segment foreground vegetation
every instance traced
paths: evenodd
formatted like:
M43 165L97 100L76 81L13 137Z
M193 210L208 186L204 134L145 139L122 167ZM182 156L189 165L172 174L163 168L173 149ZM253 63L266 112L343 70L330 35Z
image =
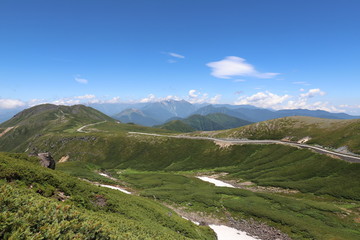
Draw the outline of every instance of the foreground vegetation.
M36 165L36 159L32 159L22 155L0 153L0 187L2 193L0 197L0 239L7 239L108 239L215 239L212 231L206 227L198 227L180 217L170 210L152 201L139 197L126 195L118 191L101 188L72 177L64 173L43 168Z
M141 172L130 170L125 171L111 170L112 175L128 183L142 195L150 198L159 200L194 212L203 213L221 219L225 222L229 214L236 219L247 219L252 218L260 221L264 221L268 224L276 227L287 233L294 239L359 239L360 234L358 221L360 202L343 200L323 196L319 197L309 194L294 193L288 194L280 194L261 192L252 192L247 190L221 187L216 187L193 177L191 172L178 174L162 172Z

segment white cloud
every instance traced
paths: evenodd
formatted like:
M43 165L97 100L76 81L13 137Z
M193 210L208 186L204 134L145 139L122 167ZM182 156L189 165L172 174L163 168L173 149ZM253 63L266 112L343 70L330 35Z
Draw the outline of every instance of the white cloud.
M264 92L259 92L253 95L248 97L244 96L239 98L235 103L237 105L248 105L246 104L253 105L258 107L267 108L276 108L286 100L290 98L292 96L286 95L281 96L272 93L268 91Z
M24 106L25 104L25 103L19 100L13 99L0 99L0 109L11 109Z
M235 76L244 76L260 78L272 78L280 74L278 73L262 73L257 71L251 64L247 63L245 59L239 57L233 56L229 56L224 59L216 62L211 62L206 65L211 68L212 68L212 72L211 75L218 78L228 79Z
M233 80L233 82L245 82L247 80L241 79L237 79Z
M206 93L202 93L196 90L193 89L189 91L188 96L188 97L187 101L191 103L203 103L207 101L208 99L208 94Z
M321 96L325 95L325 92L324 92L319 89L310 89L307 93L301 94L300 95L301 98L311 98L317 95Z
M103 103L120 103L121 101L120 97L118 96L116 97L114 97L108 100L103 101Z
M156 96L153 94L149 94L148 97L142 99L141 98L139 102L143 103L154 102L156 100Z
M214 97L210 98L209 103L214 104L220 103L219 102L221 98L223 96L219 94L215 95Z
M79 99L92 99L96 98L96 96L91 94L87 94L82 96L77 96L74 98Z
M80 77L81 76L75 76L74 79L76 81L79 83L83 84L87 84L88 82L88 80Z
M184 56L176 53L170 52L168 52L167 54L173 57L183 59L186 57Z
M61 99L55 100L49 103L51 103L57 105L74 105L82 103L79 101L81 100L77 100L72 98L63 98Z
M191 90L190 90L188 94L189 96L194 98L198 96L197 92L198 91L193 89Z
M177 61L172 59L168 59L168 63L176 63Z
M279 95L272 93L268 91L263 92L259 92L251 96L242 96L234 103L238 105L247 104L252 105L263 108L271 108L276 110L285 109L300 109L319 110L323 110L333 112L343 112L344 110L340 105L340 108L330 104L331 103L320 101L312 102L309 100L319 96L324 96L326 93L319 89L311 89L307 92L301 94L296 97L285 94L286 95Z

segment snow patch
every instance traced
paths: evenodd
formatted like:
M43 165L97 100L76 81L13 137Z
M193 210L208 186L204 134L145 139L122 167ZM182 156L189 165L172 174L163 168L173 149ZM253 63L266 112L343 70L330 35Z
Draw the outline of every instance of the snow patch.
M124 193L128 194L132 194L132 193L126 190L119 187L113 186L111 185L99 184L99 186L108 188L118 190Z
M221 187L225 187L236 188L232 185L219 180L212 178L204 176L201 177L196 177L199 179L203 181L209 182L214 184L216 186Z
M217 236L217 239L220 240L257 240L259 239L248 235L246 234L248 233L223 225L209 225L210 228L213 229Z

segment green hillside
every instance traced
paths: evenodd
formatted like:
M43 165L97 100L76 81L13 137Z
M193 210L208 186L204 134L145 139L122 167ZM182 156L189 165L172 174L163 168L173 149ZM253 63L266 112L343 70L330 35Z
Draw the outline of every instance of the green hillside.
M196 129L191 126L183 121L181 120L173 120L171 121L170 121L161 125L155 126L156 127L161 129L172 130L170 131L181 132L189 132L196 131Z
M209 114L205 116L196 114L184 119L178 120L174 120L166 123L162 125L155 126L164 129L171 130L179 132L204 131L209 131L225 129L233 128L246 125L252 123L247 121L220 113L215 113L213 114Z
M51 128L38 129L43 134L35 135L24 143L12 148L10 143L5 150L22 152L30 149L39 152L50 152L56 160L68 156L67 162L57 163L56 171L42 170L54 174L65 172L79 178L110 184L114 184L113 180L100 176L97 171L105 171L117 178L124 184L142 196L148 198L149 204L160 207L158 201L186 210L212 216L225 221L229 219L252 219L280 229L295 239L358 239L360 235L359 231L360 207L360 165L347 162L307 150L281 145L224 145L208 140L173 138L166 136L170 131L111 121L93 121L98 124L87 127L83 133L75 130L83 125L63 125L55 131ZM322 120L315 119L310 128L312 118L308 118L305 125L297 124L294 118L276 119L272 125L267 122L224 131L212 132L210 134L227 137L227 134L246 128L257 126L253 131L254 137L265 138L282 138L280 130L288 131L295 141L295 136L302 137L302 131L307 131L306 137L313 129L313 136L321 136L321 131L335 129L335 122L344 130L348 127L354 127L347 137L357 136L356 127L357 119L346 122L331 120L320 126ZM52 182L52 178L39 176L33 171L29 173L24 166L15 165L10 172L0 167L1 173L10 173L2 178L12 182L20 181L25 187L33 181L39 181L40 193L47 198L52 198L61 184ZM261 189L269 189L270 192L253 192L250 188L240 189L216 188L193 177L199 174L213 174L216 173L227 173L224 179L235 182L248 182ZM61 188L67 195L74 194L74 198L67 199L65 203L74 201L74 207L94 211L91 202L94 185L89 193L84 188L73 191ZM131 217L145 222L144 229L148 226L145 218L149 215L141 210L142 218ZM149 136L130 132L160 133L165 136ZM196 230L196 238L204 238L209 233ZM121 221L110 219L105 225L112 229L112 222ZM12 136L13 129L0 138ZM7 169L16 161L5 162ZM26 187L18 191L28 191L38 196ZM337 134L332 134L333 140L336 141ZM32 179L24 184L23 179ZM16 177L16 181L11 180L12 176ZM5 149L0 144L0 151ZM273 188L282 190L277 192Z
M76 132L77 129L86 124L90 124L108 120L109 122L116 121L111 118L92 108L81 105L67 106L60 106L49 104L45 104L43 105L39 105L25 110L19 113L9 120L1 124L0 127L2 129L13 127L10 131L0 138L0 149L3 151L24 151L24 148L35 138L47 133Z
M170 210L155 202L139 197L124 194L118 191L95 186L91 184L72 177L64 173L40 167L36 164L36 160L29 158L24 155L0 153L0 186L1 190L0 203L0 239L34 239L37 235L37 239L216 239L208 227L199 227L183 219Z
M351 152L360 153L360 119L344 120L325 119L309 117L300 117L288 117L265 121L234 129L225 130L211 133L211 136L223 138L237 138L260 139L276 139L278 140L285 139L293 141L297 141L305 137L310 137L311 139L306 143L311 144L317 144L335 149L342 147L348 148Z

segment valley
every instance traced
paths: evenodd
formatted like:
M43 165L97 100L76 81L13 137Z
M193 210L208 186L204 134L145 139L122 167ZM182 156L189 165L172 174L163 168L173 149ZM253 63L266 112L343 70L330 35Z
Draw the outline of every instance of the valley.
M111 188L104 191L121 200L124 208L130 208L127 202L129 198L136 198L139 204L154 204L170 211L162 211L161 219L176 216L182 220L167 219L159 225L166 223L164 232L179 228L170 239L215 239L215 234L207 226L220 225L233 228L259 239L358 239L360 235L358 230L360 215L360 189L357 183L360 179L360 166L356 163L358 156L330 151L326 148L319 148L317 127L300 135L293 126L292 131L281 128L281 134L276 133L278 120L282 125L289 122L288 118L276 120L276 124L264 122L233 129L207 132L181 133L163 129L120 123L95 110L82 106L65 107L61 106L37 106L17 115L12 119L0 125L1 130L14 127L0 138L0 151L29 153L38 152L50 152L57 162L55 171L45 169L37 171L56 176L57 182L43 181L44 177L33 177L28 171L35 172L35 166L28 169L23 161L27 161L25 155L1 154L2 183L29 194L44 201L51 201L58 196L58 192L64 192L63 202L77 208L85 214L93 214L98 215L86 198L93 199L96 195L106 196L95 189ZM338 128L334 128L330 120L329 127L322 130L334 134L340 128L353 128L358 120L336 120ZM81 184L92 190L86 193L79 189L68 191L59 182L71 180L76 185ZM241 134L249 133L255 127L260 137L243 139ZM102 205L104 201L117 205L108 197L102 197L97 200ZM356 137L357 131L345 138L350 143ZM312 138L306 143L296 143L307 135ZM201 229L180 216L201 224ZM225 186L217 186L209 182L217 180ZM124 210L121 215L126 218L130 216L130 212ZM28 188L39 184L40 192ZM294 137L285 142L283 134ZM349 144L351 151L356 152L355 144ZM142 224L146 219L134 218ZM186 226L187 230L180 230L179 225ZM109 231L118 231L109 225ZM136 240L140 237L129 232ZM263 125L275 133L264 130ZM240 139L235 139L235 133L240 135ZM158 238L149 232L152 239Z

